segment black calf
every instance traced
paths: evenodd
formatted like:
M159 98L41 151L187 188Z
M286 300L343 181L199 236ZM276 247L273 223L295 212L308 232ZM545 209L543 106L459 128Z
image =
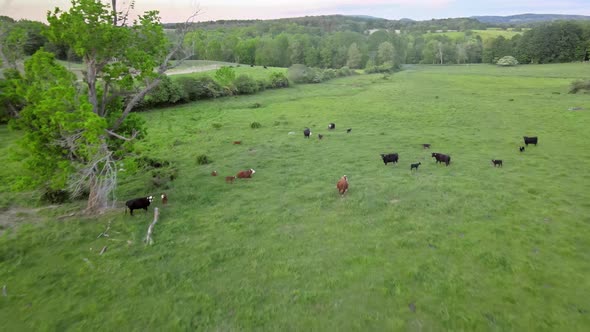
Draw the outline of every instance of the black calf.
M502 160L494 160L492 159L491 161L494 167L498 166L501 167L502 167Z
M421 162L417 163L411 164L411 170L415 169L418 170L418 168L421 164Z
M523 146L522 145L519 149L520 152L524 152L525 151L525 147Z
M309 138L311 134L311 132L309 128L307 128L303 131L304 135L304 138Z

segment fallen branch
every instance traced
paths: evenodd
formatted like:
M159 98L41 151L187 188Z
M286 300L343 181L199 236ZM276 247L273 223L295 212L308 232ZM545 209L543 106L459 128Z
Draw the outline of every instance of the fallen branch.
M105 251L106 253L106 251L108 247L106 246L104 246L100 252L99 255L102 255Z
M146 240L145 238L146 244L153 244L153 239L151 238L153 230L154 227L158 220L159 215L159 211L158 208L155 208L154 211L154 218L153 222L149 225L146 238Z
M101 236L108 237L109 237L109 234L106 232L108 232L110 228L111 220L109 220L107 227L104 232L100 233L97 237L97 239L101 237ZM102 255L102 252L101 253Z
M2 289L2 295L5 297L7 297L7 287L5 284Z

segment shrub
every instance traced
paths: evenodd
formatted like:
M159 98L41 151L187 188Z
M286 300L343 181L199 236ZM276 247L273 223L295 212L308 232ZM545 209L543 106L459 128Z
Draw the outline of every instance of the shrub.
M254 79L247 75L240 75L235 79L234 83L237 90L238 94L252 94L256 93L259 89L258 83Z
M518 62L514 57L510 56L504 56L497 61L497 65L502 66L514 66L518 65Z
M176 103L184 97L184 90L182 86L176 81L171 80L168 76L164 76L161 81L159 85L155 88L146 96L144 100L145 106L164 106L171 105Z
M235 72L232 67L222 66L222 67L215 71L215 78L221 85L226 86L233 82L236 78Z
M395 71L396 67L393 63L389 62L384 63L384 64L377 66L370 64L369 63L365 69L365 73L369 74L374 73L391 73Z
M590 92L590 80L578 80L571 83L569 94L570 93L574 94L580 91Z
M252 129L256 129L261 127L261 124L258 122L252 122L250 126Z
M302 64L295 64L288 68L287 74L290 81L297 83L307 83L308 81L308 76L309 68L306 66Z
M204 165L212 163L212 161L207 155L203 154L202 154L198 156L197 157L197 163L200 165Z
M205 76L199 77L182 77L177 79L176 83L182 88L181 101L186 102L219 97L231 94L231 90L225 89L211 77Z
M273 88L284 88L289 86L289 81L285 74L281 72L272 72L270 76L270 87Z
M53 204L61 204L67 202L70 198L70 196L68 192L64 190L60 189L56 190L50 189L46 189L42 194L42 198L41 196L42 201L47 202Z
M341 76L349 76L353 74L354 72L350 70L351 69L347 66L342 66L338 71L338 75Z

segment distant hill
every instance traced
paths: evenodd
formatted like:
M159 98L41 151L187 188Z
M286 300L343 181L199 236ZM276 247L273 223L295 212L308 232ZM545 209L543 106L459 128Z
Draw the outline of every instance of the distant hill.
M548 14L532 14L529 13L525 14L506 16L473 16L471 17L483 23L492 24L519 24L539 22L547 21L564 20L590 20L590 16L576 15Z

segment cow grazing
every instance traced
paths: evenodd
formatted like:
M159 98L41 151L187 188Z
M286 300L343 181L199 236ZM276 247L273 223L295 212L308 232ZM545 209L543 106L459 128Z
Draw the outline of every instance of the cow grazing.
M249 66L253 67L256 65L252 64Z
M352 131L352 128L349 128L346 130L348 134L349 133Z
M163 205L166 205L168 201L168 197L167 196L165 193L162 193L161 196L161 200Z
M395 163L397 163L399 159L399 157L398 153L394 153L390 154L380 154L385 165L386 165L390 162Z
M328 129L333 130L331 129L335 129L335 124L334 123L330 123L328 126Z
M534 144L536 146L538 142L538 137L531 137L523 136L524 140L526 146L528 146L528 144Z
M418 170L418 168L421 164L421 162L417 163L415 163L411 164L411 170L415 169Z
M525 147L523 146L522 145L519 149L520 152L524 152L525 151Z
M318 139L321 140L324 136L325 135L319 134L318 135Z
M266 65L263 66L264 69L268 69Z
M251 178L255 171L254 169L248 169L250 170L242 171L238 172L236 176L238 178Z
M443 161L446 165L447 166L450 164L451 158L449 155L447 155L440 153L432 153L432 158L433 156L436 160L436 163L443 163Z
M211 174L211 176L217 176L217 172L216 171L212 171Z
M303 131L304 135L304 138L309 138L312 133L311 132L309 128L307 128Z
M492 159L491 161L493 166L495 167L497 166L502 167L502 160L496 160Z
M225 180L227 184L228 183L232 183L233 185L233 183L236 178L236 176L226 176Z
M235 145L239 145L243 142L239 141L233 141L233 144Z
M431 145L432 144L422 144L424 150L425 149L430 149Z
M340 178L341 179L337 182L337 186L336 186L340 194L340 195L344 195L344 194L348 189L348 182L347 177L345 174L344 176Z
M153 196L149 196L145 197L137 198L129 200L124 204L126 204L126 208L125 213L126 215L127 209L127 208L130 210L130 215L134 216L133 215L133 210L138 209L143 209L147 212L149 206L153 199Z

